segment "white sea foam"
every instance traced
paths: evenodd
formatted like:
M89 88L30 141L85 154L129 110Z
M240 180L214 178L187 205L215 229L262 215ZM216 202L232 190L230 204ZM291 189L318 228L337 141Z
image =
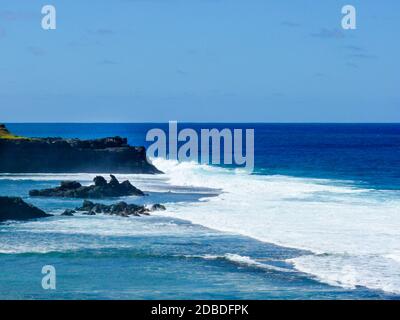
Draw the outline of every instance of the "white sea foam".
M155 159L153 163L167 174L163 175L116 175L120 180L128 179L141 189L148 191L160 191L185 192L189 190L206 193L211 189L218 193L217 197L204 197L201 202L189 203L172 203L167 206L168 210L156 214L179 218L217 230L245 235L263 241L294 248L309 250L313 254L307 254L289 261L300 271L308 273L323 282L352 289L358 285L400 294L400 199L398 191L382 191L378 192L330 180L297 178L282 176L270 176L250 175L240 170L231 170L203 165ZM96 216L79 219L52 220L24 223L18 230L41 233L52 232L90 235L121 236L176 234L186 235L198 229L188 230L190 225L178 226L172 224L143 223L136 220ZM88 183L96 176L92 174L11 174L7 175L1 174L0 179L31 180L77 180ZM0 247L0 253L15 250L19 252L46 251L45 245L27 248L22 243L20 249L4 243ZM52 250L64 250L56 246Z
M11 223L0 226L0 253L7 254L62 252L84 249L117 248L128 248L135 244L131 238L136 237L140 238L157 236L174 237L211 236L218 234L215 231L202 228L186 222L181 222L170 218L156 217L152 216L139 218L135 217L129 218L105 215L88 216L76 214L74 217L53 217L37 221L30 221L22 223ZM132 240L124 240L120 237L128 237Z
M170 206L168 211L160 214L189 220L195 223L219 230L239 233L263 241L289 247L308 250L313 253L290 261L299 270L310 274L327 283L347 287L364 286L396 293L400 293L400 262L397 258L400 248L400 198L398 192L376 192L347 184L336 183L336 181L275 176L248 175L242 172L201 165L155 159L154 164L165 172L170 184L180 186L209 187L222 190L221 195L191 205L179 204Z
M13 254L36 253L43 254L47 253L56 252L64 252L80 250L87 250L111 248L115 248L117 245L110 244L87 242L80 241L75 243L71 242L64 242L62 243L54 241L50 241L38 243L27 242L19 240L20 241L14 241L11 243L0 243L0 254ZM119 249L126 247L130 247L128 245L118 244Z
M265 270L270 270L282 272L293 272L293 270L283 268L260 262L251 258L247 256L243 256L236 254L227 253L223 255L208 255L210 254L202 255L189 255L185 257L190 258L198 258L208 260L226 260L230 262L238 265L242 265L248 267L252 267Z
M75 217L62 219L58 218L53 218L37 221L31 221L20 224L14 232L26 232L40 234L50 234L54 233L59 234L64 234L104 236L130 237L139 236L155 236L164 235L168 236L175 235L189 235L196 232L206 233L203 230L199 231L196 227L191 224L178 224L173 221L166 219L161 220L156 217L150 217L130 218L106 215L86 216L75 215ZM213 234L211 230L209 234Z

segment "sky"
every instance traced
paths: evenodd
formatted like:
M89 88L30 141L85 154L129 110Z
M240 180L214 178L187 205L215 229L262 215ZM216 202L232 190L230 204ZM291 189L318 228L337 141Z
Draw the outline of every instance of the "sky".
M323 0L123 0L0 0L0 122L164 122L172 120L192 122L400 122L400 40L400 1L396 0ZM357 30L344 30L341 26L342 6L352 4L357 9ZM57 30L43 30L41 9L44 4L54 5L57 11Z

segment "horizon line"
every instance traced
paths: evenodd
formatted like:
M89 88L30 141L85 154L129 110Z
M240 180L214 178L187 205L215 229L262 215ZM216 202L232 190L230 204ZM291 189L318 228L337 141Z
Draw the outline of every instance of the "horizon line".
M30 122L26 121L20 122L0 122L4 124L166 124L176 121L177 123L194 124L393 124L400 124L400 122L278 122L248 121L241 122L235 121L215 121L211 122L203 121L181 121L171 120L169 121L159 121L153 122L149 121L137 122L73 122L75 121L67 122L52 122L48 121L42 122Z

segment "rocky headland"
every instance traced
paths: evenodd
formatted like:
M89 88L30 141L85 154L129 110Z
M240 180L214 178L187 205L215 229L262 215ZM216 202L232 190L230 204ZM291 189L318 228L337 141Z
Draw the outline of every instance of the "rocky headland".
M161 172L147 160L145 148L129 146L126 138L117 137L89 140L54 138L30 138L14 135L4 125L0 125L0 173L92 173L101 172L157 174ZM134 186L127 180L121 183L111 174L109 183L103 176L95 176L93 185L83 186L78 181L63 181L58 187L40 190L32 190L28 193L33 197L61 197L91 199L98 199L128 196L145 196L144 192ZM65 216L72 216L78 211L88 215L102 214L117 215L125 217L147 215L156 210L166 210L162 204L155 204L149 208L145 206L120 202L110 205L95 203L85 200L82 206L75 210L67 209L60 215ZM0 222L8 220L25 220L49 217L53 215L25 202L20 197L8 197L0 196Z
M0 124L0 172L7 173L102 173L106 172L121 173L133 173L154 174L163 173L147 160L145 147L137 147L128 145L127 139L118 136L99 139L89 140L54 138L30 138L17 136L9 132L5 126Z
M128 196L145 196L144 192L134 186L127 180L121 183L116 178L114 175L110 175L111 179L109 182L102 176L98 176L94 178L94 185L86 186L82 186L78 181L63 181L59 187L40 190L30 190L29 195L33 197L63 197L72 198L93 199L97 199Z

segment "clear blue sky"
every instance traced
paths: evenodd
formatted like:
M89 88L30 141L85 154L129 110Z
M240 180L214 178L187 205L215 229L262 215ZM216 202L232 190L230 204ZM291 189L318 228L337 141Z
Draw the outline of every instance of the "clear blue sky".
M89 0L0 0L0 122L162 122L170 120L187 121L342 122L400 122L400 0L337 1L295 0ZM57 9L57 31L45 31L41 29L41 6L52 3ZM341 30L341 6L351 4L357 8L357 30Z

